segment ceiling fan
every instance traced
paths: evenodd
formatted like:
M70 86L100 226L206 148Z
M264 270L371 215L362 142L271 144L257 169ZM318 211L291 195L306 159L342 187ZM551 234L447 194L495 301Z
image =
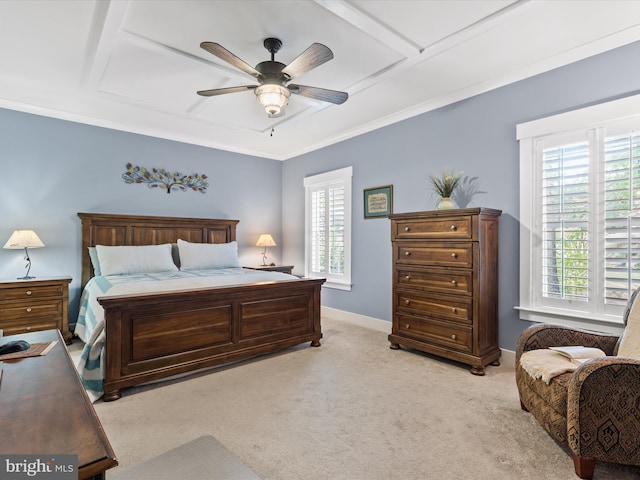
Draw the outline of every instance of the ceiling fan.
M319 66L333 58L333 53L328 47L319 43L314 43L304 51L288 65L275 61L275 54L281 49L282 43L278 38L266 38L263 43L264 47L271 53L271 60L261 62L254 68L216 42L204 42L200 43L200 47L256 79L259 85L248 85L197 91L199 95L207 97L250 90L254 90L257 100L264 108L270 118L282 116L292 93L335 104L343 104L348 98L348 94L344 92L296 84L288 84L291 80Z

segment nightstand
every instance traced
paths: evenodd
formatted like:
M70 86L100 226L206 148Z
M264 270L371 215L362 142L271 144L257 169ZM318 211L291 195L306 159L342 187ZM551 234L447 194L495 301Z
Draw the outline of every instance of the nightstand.
M52 329L60 330L67 344L71 341L72 336L68 326L68 286L71 281L70 277L44 277L26 280L6 280L0 281L0 328L5 336Z
M242 268L257 270L270 271L281 272L289 274L292 274L292 269L293 271L294 266L284 266L268 265L262 266L245 266Z

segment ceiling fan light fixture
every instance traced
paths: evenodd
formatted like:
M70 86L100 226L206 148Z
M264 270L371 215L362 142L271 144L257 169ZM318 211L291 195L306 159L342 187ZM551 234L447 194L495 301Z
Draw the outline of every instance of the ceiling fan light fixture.
M259 103L265 110L269 118L279 117L283 114L292 93L309 98L338 105L344 103L348 98L348 93L310 86L293 84L287 85L293 79L325 63L333 58L333 53L328 47L319 43L314 43L287 65L275 60L275 54L283 44L278 38L266 38L263 43L264 47L271 53L271 59L257 64L255 68L244 61L216 42L202 42L200 45L203 49L252 77L261 85L249 85L201 90L197 91L198 95L209 97L238 92L253 90Z
M290 97L290 92L285 86L274 84L263 84L255 89L255 94L258 101L263 107L268 115L271 116L279 115L287 105Z

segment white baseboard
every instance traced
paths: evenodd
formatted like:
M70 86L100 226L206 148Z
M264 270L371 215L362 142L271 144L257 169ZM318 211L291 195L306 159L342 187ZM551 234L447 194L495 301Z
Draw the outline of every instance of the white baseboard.
M500 361L502 366L503 365L515 369L515 351L509 350L502 348L501 349L501 356Z
M321 314L335 319L378 331L387 333L391 333L391 322L384 320L324 306L321 306ZM515 352L507 349L501 349L501 356L500 360L501 364L508 367L515 368Z
M325 315L338 320L344 321L367 328L387 333L391 333L391 322L367 316L323 306L321 308L321 315Z

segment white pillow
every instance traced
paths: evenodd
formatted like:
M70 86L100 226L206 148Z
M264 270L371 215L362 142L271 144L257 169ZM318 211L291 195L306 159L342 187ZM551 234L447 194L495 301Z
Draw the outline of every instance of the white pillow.
M180 257L181 270L215 269L235 267L240 267L238 256L238 247L236 241L219 244L191 243L179 239L177 240Z
M129 246L109 246L97 245L96 250L102 275L130 274L145 273L152 273L170 271L179 271L174 263L171 254L171 244L163 244L161 245Z
M102 275L101 271L98 257L97 252L95 247L88 247L89 254L91 262L94 272L94 276L100 276Z

